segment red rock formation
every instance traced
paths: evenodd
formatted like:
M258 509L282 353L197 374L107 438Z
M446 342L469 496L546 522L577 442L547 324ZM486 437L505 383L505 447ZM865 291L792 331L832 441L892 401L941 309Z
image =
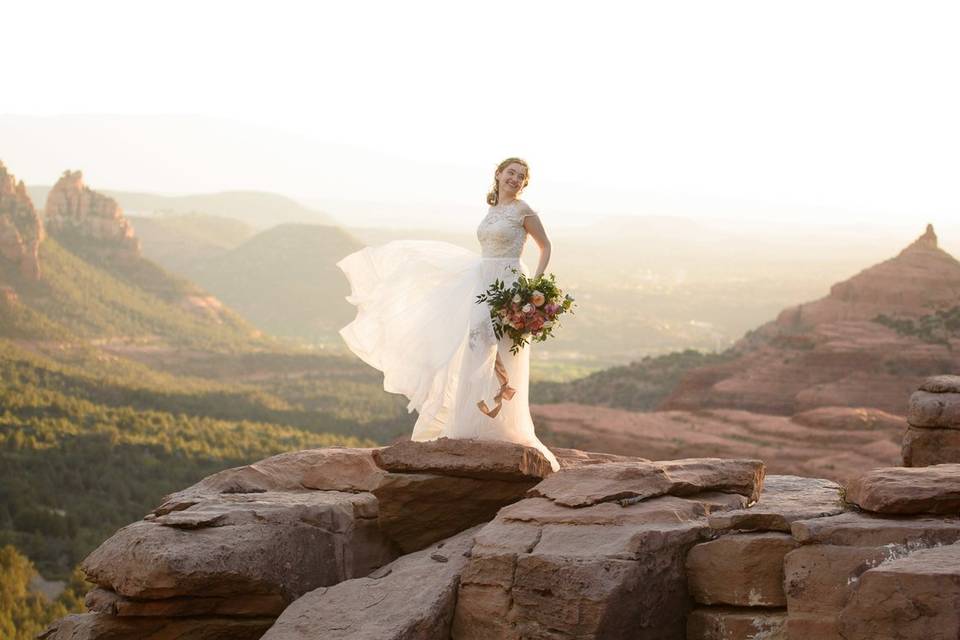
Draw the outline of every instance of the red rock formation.
M389 640L509 640L541 638L556 640L678 640L954 638L960 616L960 519L956 516L958 464L869 472L848 487L845 495L861 509L848 511L839 485L819 479L765 475L762 462L742 459L636 460L560 450L561 470L552 474L539 452L508 443L468 441L405 444L385 449L318 449L284 454L216 474L174 495L142 521L124 527L85 560L82 567L97 585L85 598L90 613L63 617L38 637L47 640L133 640L157 638L308 640L319 637ZM390 511L425 528L443 512L461 511L460 528L473 522L469 505L505 482L537 483L525 498L509 497L488 522L397 558L383 514ZM435 479L435 495L417 490L378 497L376 489L402 475ZM473 494L456 493L459 481L475 482ZM825 417L845 434L839 415Z
M23 181L16 181L13 175L9 173L5 166L0 161L0 257L17 265L21 275L27 278L39 279L41 274L39 256L39 247L44 237L44 227L27 193Z
M907 420L909 425L904 436L902 452L904 466L923 466L950 463L960 463L960 376L944 375L928 378L920 388L911 396Z
M45 209L45 218L47 227L52 234L72 233L86 239L104 241L103 249L113 250L120 254L140 256L140 244L131 225L124 215L118 203L113 199L90 189L84 182L80 171L72 172L68 170L64 173L51 190L47 198Z
M827 297L784 310L775 320L746 335L733 348L739 357L723 364L697 369L687 374L658 409L735 408L771 414L787 415L822 406L852 406L873 407L901 415L906 411L903 400L927 376L960 367L959 340L951 338L938 342L925 341L918 336L901 334L892 328L874 321L880 314L899 319L913 319L960 305L960 262L938 247L933 227L928 225L926 232L895 257L871 267L845 281L835 284Z

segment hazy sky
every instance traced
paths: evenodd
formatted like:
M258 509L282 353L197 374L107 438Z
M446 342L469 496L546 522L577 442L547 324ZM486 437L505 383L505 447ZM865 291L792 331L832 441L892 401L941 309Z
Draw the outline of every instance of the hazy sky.
M30 183L50 183L68 160L94 173L100 186L172 192L252 188L270 189L296 196L385 200L474 202L477 181L485 189L489 168L505 155L522 155L532 163L534 180L527 197L545 206L632 211L631 198L721 199L828 208L823 220L837 218L836 210L883 213L897 220L950 219L960 214L960 4L953 2L815 2L615 2L283 2L49 2L35 0L5 4L0 52L5 60L0 113L8 116L76 114L193 114L266 127L303 140L282 167L262 166L256 174L201 169L236 154L235 148L152 158L150 162L193 166L178 178L151 171L151 165L114 140L121 162L111 164L65 154L54 139L0 146L0 158ZM311 178L312 156L330 153L323 143L344 143L386 159L326 181Z

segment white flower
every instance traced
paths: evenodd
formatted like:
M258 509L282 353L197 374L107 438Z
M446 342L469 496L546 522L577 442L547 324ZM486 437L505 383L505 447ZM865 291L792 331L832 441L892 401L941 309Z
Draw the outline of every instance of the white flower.
M520 303L521 299L521 297L519 294L515 294L512 299L512 302L515 303Z
M554 321L548 320L543 323L543 327L545 328L549 328L553 326L554 325Z
M528 314L533 312L534 308L532 304L528 303L522 306L521 309L523 312Z

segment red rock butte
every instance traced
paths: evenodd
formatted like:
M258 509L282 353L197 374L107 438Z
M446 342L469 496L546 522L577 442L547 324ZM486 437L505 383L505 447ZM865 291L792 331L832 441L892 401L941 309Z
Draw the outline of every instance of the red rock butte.
M94 191L84 184L82 172L67 170L48 193L44 214L46 226L52 234L68 232L76 234L84 238L105 242L107 247L113 247L117 252L140 256L140 244L134 233L134 229L124 215L120 206L114 199Z
M849 279L834 285L826 297L783 310L776 319L745 335L731 350L735 357L731 361L690 371L658 408L662 410L680 409L729 408L778 415L789 415L820 407L871 407L902 416L904 412L903 400L926 376L960 367L960 340L949 336L935 342L877 321L881 316L907 322L960 306L960 262L939 247L933 227L929 224L923 234L894 257L868 268Z
M44 228L31 200L27 194L23 181L17 181L0 161L0 258L16 265L21 276L30 279L38 279L41 274L39 254L39 247L44 237Z

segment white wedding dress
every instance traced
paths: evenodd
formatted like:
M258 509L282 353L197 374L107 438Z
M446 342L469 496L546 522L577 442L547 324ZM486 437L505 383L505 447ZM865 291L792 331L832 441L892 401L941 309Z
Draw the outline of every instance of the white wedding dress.
M533 213L514 202L491 207L477 229L481 255L447 242L402 240L356 251L336 263L350 282L351 294L346 299L358 307L356 318L339 332L351 350L364 361L384 373L384 390L408 397L407 411L419 413L411 439L419 442L443 437L509 441L536 447L548 458L555 471L559 468L555 455L538 440L529 409L529 344L515 356L510 352L511 340L506 336L497 341L486 303L476 304L476 298L497 278L511 285L517 278L511 267L529 276L529 270L520 259L527 235L522 218ZM499 398L503 373L516 394ZM498 352L505 370L498 377L495 367Z

